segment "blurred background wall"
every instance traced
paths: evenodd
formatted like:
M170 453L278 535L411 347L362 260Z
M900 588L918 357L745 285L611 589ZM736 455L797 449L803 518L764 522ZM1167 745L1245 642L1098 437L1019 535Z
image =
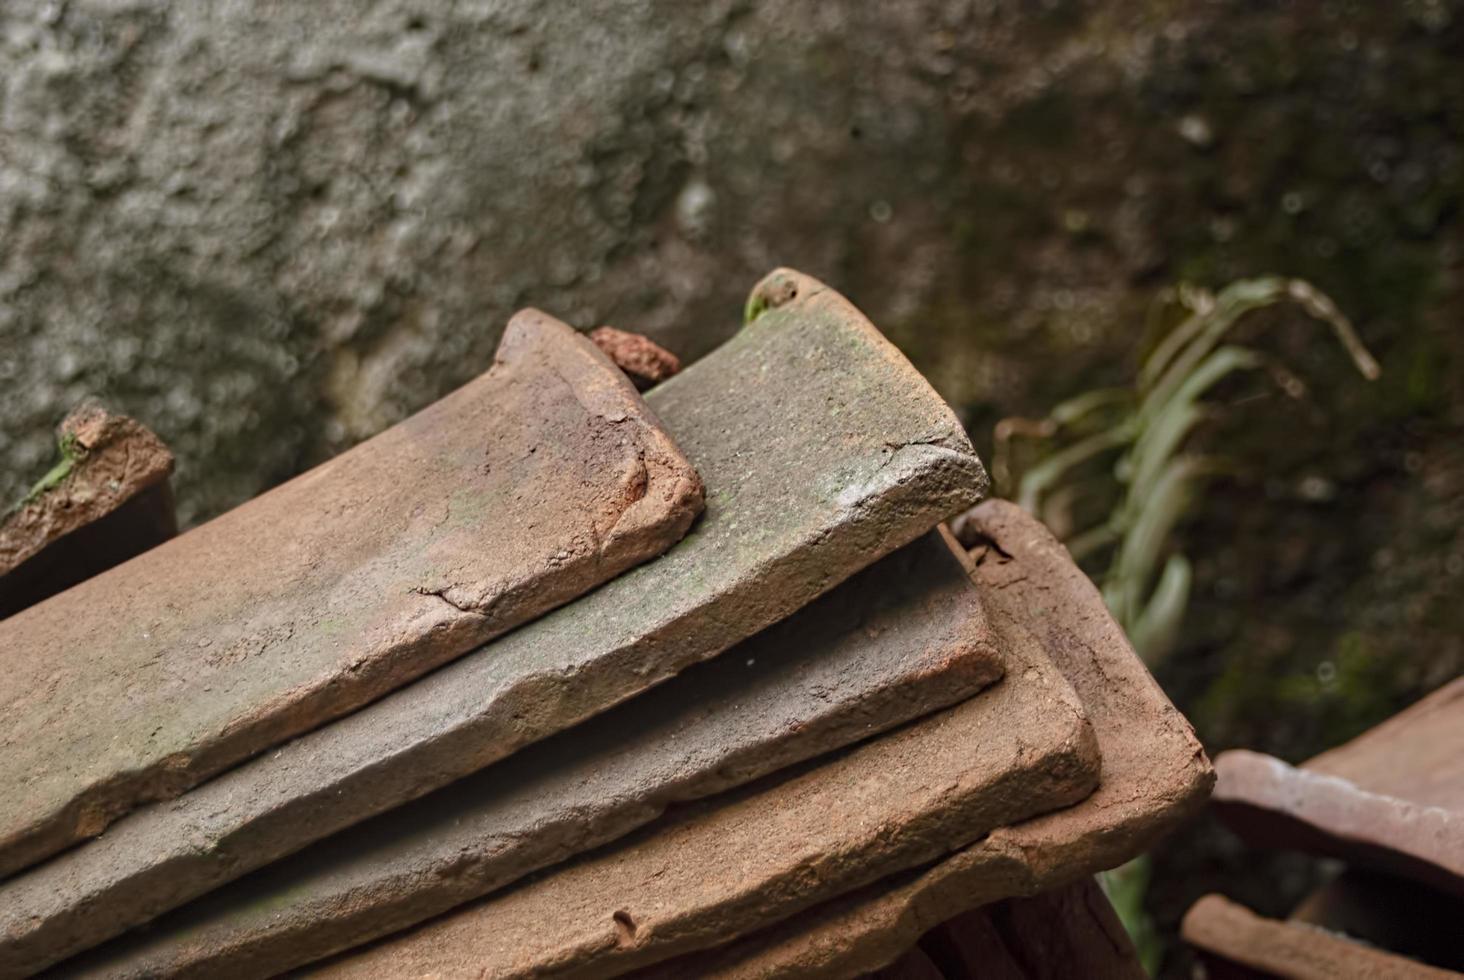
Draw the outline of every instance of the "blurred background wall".
M14 499L48 464L56 421L88 393L152 426L176 450L182 519L202 521L379 430L489 367L499 328L514 309L535 304L585 329L604 322L646 333L690 359L736 331L745 290L774 264L795 265L845 292L901 345L961 412L983 448L998 417L1043 411L1068 394L1130 378L1146 309L1161 286L1184 279L1212 286L1255 273L1302 275L1336 298L1384 365L1380 381L1366 385L1314 323L1279 316L1264 342L1312 385L1302 406L1262 404L1231 427L1252 475L1216 486L1185 535L1199 575L1183 646L1160 676L1214 751L1238 743L1296 760L1356 732L1464 668L1464 269L1464 5L1450 0L1243 2L969 0L856 3L527 0L2 0L0 37L0 493ZM1222 842L1162 861L1152 901L1178 915L1195 877L1227 860Z

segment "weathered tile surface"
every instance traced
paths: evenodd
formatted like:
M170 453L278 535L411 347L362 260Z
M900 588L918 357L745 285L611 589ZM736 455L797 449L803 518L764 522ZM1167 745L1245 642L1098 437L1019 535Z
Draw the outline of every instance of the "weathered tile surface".
M589 340L544 314L525 310L510 323L491 371L392 429L254 500L54 599L0 622L7 676L0 700L0 876L98 832L138 803L171 796L252 754L353 709L660 552L680 538L700 509L703 494L696 474L622 375Z
M333 964L323 975L334 977L435 974L445 977L541 975L604 976L639 967L763 926L902 868L932 860L1004 823L1075 802L1090 793L1097 776L1095 745L1072 690L1031 638L1009 637L1006 678L1000 684L957 706L836 756L679 812L614 845Z
M1216 814L1251 845L1292 850L1341 858L1350 862L1407 875L1457 894L1464 894L1464 813L1366 791L1347 779L1291 766L1269 755L1234 749L1217 757ZM1455 740L1454 750L1459 752L1464 741ZM1399 768L1408 766L1400 756Z
M1057 887L1133 858L1204 805L1214 774L1188 722L1168 701L1109 614L1096 590L1046 528L1006 501L990 501L977 507L964 523L974 565L973 575L997 630L1030 628L1074 687L1090 717L1102 756L1102 780L1097 790L1079 805L992 831L984 839L932 867L896 876L695 960L697 975L725 977L840 977L889 962L914 943L925 928L959 910Z
M1347 743L1323 753L1304 763L1305 769L1346 779L1365 791L1464 814L1464 727L1464 677L1460 677Z
M657 689L451 786L320 844L156 922L157 937L98 961L114 976L188 969L261 976L422 921L533 871L623 835L661 815L669 805L725 790L963 699L1001 676L1001 661L974 590L939 535L932 533L867 569L797 614L707 663L699 664Z
M895 980L919 970L934 969L933 977L949 980L1074 980L1144 980L1148 977L1119 918L1096 881L1087 876L1071 884L1033 896L1012 898L962 913L926 932L919 944L888 967L869 974L867 980Z
M851 573L914 538L982 492L985 476L953 414L902 357L838 295L797 273L778 272L754 291L784 297L724 346L647 395L707 484L707 513L690 535L668 554L374 704L199 787L178 800L134 814L97 839L0 888L0 962L34 962L36 956L81 948L362 819L455 780L624 699L784 618ZM126 901L96 901L119 884Z
M1232 829L1257 846L1288 848L1331 856L1417 878L1458 895L1464 895L1464 716L1464 678L1459 678L1360 736L1295 767L1263 754L1238 750L1217 757L1218 782L1214 802L1215 811Z
M1186 914L1181 929L1184 940L1221 961L1211 965L1212 976L1275 976L1303 980L1333 980L1343 977L1359 980L1438 980L1459 975L1452 971L1435 968L1307 925L1263 918L1215 893L1200 899ZM1226 968L1239 966L1240 971L1226 972Z
M58 432L67 457L37 485L29 498L0 519L0 620L16 613L166 541L178 532L169 477L174 467L173 456L159 438L139 422L86 403L62 421ZM0 655L14 657L18 651L6 649Z

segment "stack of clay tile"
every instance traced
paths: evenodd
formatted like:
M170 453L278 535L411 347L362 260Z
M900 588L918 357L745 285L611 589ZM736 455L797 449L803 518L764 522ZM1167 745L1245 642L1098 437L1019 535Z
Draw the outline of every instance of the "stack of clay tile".
M1458 678L1378 727L1295 768L1269 756L1240 749L1218 757L1215 812L1250 846L1301 851L1344 862L1344 870L1299 905L1286 920L1267 920L1217 894L1203 897L1185 916L1183 934L1219 972L1296 977L1439 977L1464 972L1464 678Z
M1132 858L1201 805L1213 774L1190 729L1138 662L1096 592L1046 530L1006 503L980 503L986 476L955 416L900 354L844 298L801 274L780 269L754 288L740 333L688 368L640 337L602 329L591 340L536 310L516 315L487 374L396 427L261 497L0 622L0 789L0 975L265 977L293 971L343 976L851 975L919 960L929 948L1005 955L1012 976L1050 976L1104 942L1112 976L1130 975L1132 957L1090 876Z

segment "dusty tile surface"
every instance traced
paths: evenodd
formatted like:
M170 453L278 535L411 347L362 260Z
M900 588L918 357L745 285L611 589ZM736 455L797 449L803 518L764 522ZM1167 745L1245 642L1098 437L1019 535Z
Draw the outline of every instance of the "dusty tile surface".
M174 467L173 455L158 437L135 419L108 412L96 404L84 404L67 416L58 429L65 456L9 514L0 511L0 620L24 609L166 541L177 533L174 503L169 479Z
M524 311L509 324L492 370L398 426L225 515L39 606L0 622L8 678L0 702L0 875L102 831L116 817L144 801L169 797L265 748L351 710L664 550L681 537L702 506L698 476L621 373L586 338L538 311Z
M798 913L811 905L905 867L930 861L1009 821L1075 802L1090 793L1097 776L1095 748L1087 722L1067 682L1042 654L1034 637L1010 639L1003 682L959 705L842 753L680 812L615 844L332 965L323 975L335 977L436 974L444 977L548 975L604 976L642 967Z
M1102 779L1095 793L1076 806L993 830L983 840L929 867L898 875L691 961L698 975L724 977L797 977L844 976L891 962L926 930L957 911L1017 895L1032 895L1118 865L1149 848L1158 838L1200 810L1214 780L1213 771L1187 721L1168 701L1107 611L1097 591L1049 531L1006 501L987 501L965 519L975 581L998 631L1032 629L1041 639L1043 648L1071 683L1090 717L1102 757Z
M108 974L137 975L185 968L233 975L266 974L422 921L558 860L607 842L659 817L669 805L722 791L963 699L1001 677L1001 660L974 592L940 535L932 533L873 566L790 618L707 663L697 665L661 687L447 788L344 833L157 922L159 937L98 961Z
M957 419L911 366L843 299L807 277L780 270L753 291L780 299L729 343L649 393L648 400L707 483L707 512L689 535L669 553L382 700L195 789L178 800L148 808L115 825L108 834L0 888L0 964L48 962L93 943L360 820L431 791L636 694L782 619L871 561L913 539L981 495L986 479Z

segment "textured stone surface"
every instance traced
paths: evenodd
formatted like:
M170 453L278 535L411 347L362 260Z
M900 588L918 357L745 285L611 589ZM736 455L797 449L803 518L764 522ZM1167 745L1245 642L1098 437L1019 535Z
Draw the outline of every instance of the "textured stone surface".
M175 464L172 455L158 437L134 419L110 413L96 404L85 404L71 412L57 429L63 458L0 523L0 620L162 543L178 532L169 477Z
M939 534L931 534L856 576L793 617L633 701L423 799L353 829L162 919L135 945L124 939L95 960L94 973L131 976L190 971L265 976L423 921L540 868L612 840L660 816L668 806L720 792L959 701L999 677L1002 665L974 591Z
M1132 650L1092 584L1043 526L1006 501L991 501L977 507L966 524L982 542L971 551L975 578L997 631L1027 627L1036 632L1054 662L1072 684L1090 718L1102 756L1102 779L1096 791L1079 805L990 832L984 839L932 867L909 872L842 898L694 961L698 975L748 977L844 976L892 961L927 929L958 911L1013 896L1036 894L1121 863L1149 849L1157 839L1195 814L1203 805L1213 782L1213 771L1187 721L1172 706Z
M1187 913L1182 923L1182 938L1210 956L1210 975L1218 978L1263 976L1285 977L1294 980L1335 980L1341 976L1361 980L1438 980L1458 976L1455 972L1431 967L1304 924L1265 919L1217 894L1208 895L1197 902Z
M766 313L723 347L647 395L707 484L707 514L682 543L668 554L360 712L305 736L170 803L130 817L100 840L51 862L40 882L77 881L85 893L145 872L157 902L136 911L144 919L199 893L197 887L228 880L344 827L450 782L654 684L789 615L854 571L921 534L980 494L985 476L955 418L906 361L841 298L797 274L779 273L769 283L802 286L797 299ZM0 952L22 943L34 923L45 923L76 891L21 881L27 897L0 891ZM68 944L55 934L38 947L51 952Z
M973 110L1027 103L1052 84L1027 78L1042 58L1008 51L1033 30L1020 3L1000 12L951 11L941 5L829 7L810 17L801 2L571 2L387 0L368 9L348 0L260 8L253 0L6 1L0 8L0 241L0 380L21 394L0 404L1 471L29 475L49 451L48 429L84 390L99 393L155 428L180 454L183 516L219 514L295 471L301 458L372 435L475 375L489 362L500 324L524 304L556 311L580 328L608 322L643 332L692 359L731 335L746 283L786 257L860 284L884 314L906 319L959 288L958 308L993 285L964 266L972 230L996 221L1003 255L1023 241L1009 212L968 186L975 168L993 168L988 117L973 133ZM1067 261L1112 291L1114 263L1079 251ZM985 319L1024 339L1046 326L1030 309L1018 333L1007 330L1010 299L990 307ZM976 382L990 372L980 356L962 358L944 373ZM1001 65L1010 87L992 91L971 76ZM1077 67L1116 59L1086 50ZM1062 270L1065 262L1042 255L1043 271ZM1120 180L1106 197L1126 203ZM1185 147L1164 125L1162 141Z
M787 917L820 901L908 866L930 861L1005 823L1086 797L1098 777L1092 735L1071 690L1031 637L1010 636L1005 680L965 703L841 754L678 812L616 844L336 963L325 974L334 977L435 974L456 977L519 975L603 976L651 964Z
M1309 851L1408 875L1464 896L1464 751L1464 678L1459 678L1348 743L1321 754L1297 768L1269 756L1242 750L1223 753L1217 760L1216 812L1231 828L1255 845Z
M9 675L0 703L0 875L96 834L136 804L170 796L251 755L351 710L663 551L683 535L703 505L700 479L625 378L591 342L545 314L525 310L510 323L492 371L384 434L214 521L0 624Z
M621 330L608 326L601 326L590 332L589 337L622 371L628 375L639 390L646 390L674 375L681 369L681 362L676 356L642 335Z
M1366 791L1346 779L1290 766L1275 758L1243 749L1223 753L1215 760L1218 778L1214 803L1216 814L1252 846L1279 848L1341 858L1353 863L1407 875L1457 894L1464 894L1464 813ZM1400 755L1398 767L1408 767L1406 759ZM1464 743L1454 740L1455 751Z
M1011 898L960 914L925 933L919 944L888 966L868 975L868 980L888 980L915 975L928 964L935 969L933 977L948 980L1071 980L1078 977L1093 980L1145 980L1148 975L1118 917L1101 888L1090 876L1066 886L1029 897Z

